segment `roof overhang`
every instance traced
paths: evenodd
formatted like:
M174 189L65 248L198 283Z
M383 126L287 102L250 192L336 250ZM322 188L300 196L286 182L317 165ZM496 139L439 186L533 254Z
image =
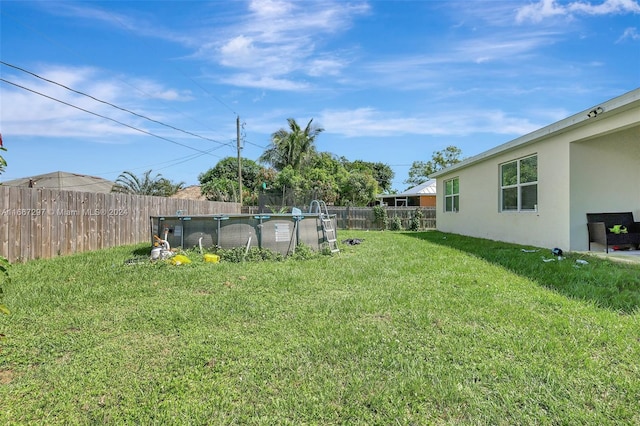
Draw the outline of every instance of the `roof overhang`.
M514 149L518 148L556 136L560 134L591 123L595 120L601 120L612 114L620 113L640 105L640 88L620 96L571 116L567 118L547 126L464 160L454 165L433 173L430 177L435 178L486 160Z

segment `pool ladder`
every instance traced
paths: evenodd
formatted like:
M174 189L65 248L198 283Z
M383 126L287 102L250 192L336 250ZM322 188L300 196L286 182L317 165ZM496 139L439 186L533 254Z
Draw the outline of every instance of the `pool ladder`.
M336 231L333 225L333 222L328 212L326 203L322 200L313 200L310 205L309 213L317 213L320 217L324 240L332 253L336 253L340 251L337 242L337 236Z

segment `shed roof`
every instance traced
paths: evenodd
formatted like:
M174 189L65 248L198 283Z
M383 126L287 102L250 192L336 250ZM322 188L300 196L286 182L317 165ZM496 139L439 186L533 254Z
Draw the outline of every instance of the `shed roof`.
M114 183L108 180L98 177L59 171L49 173L22 178L12 180L3 182L2 185L6 186L21 187L27 187L53 189L88 192L107 193L111 192Z

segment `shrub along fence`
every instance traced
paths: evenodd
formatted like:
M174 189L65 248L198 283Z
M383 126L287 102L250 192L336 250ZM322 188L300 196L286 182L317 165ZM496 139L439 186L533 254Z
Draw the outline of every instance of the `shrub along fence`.
M0 255L12 262L51 257L123 245L150 241L150 217L155 216L183 214L193 215L204 214L240 214L240 204L111 193L93 193L47 189L8 187L0 185Z
M344 207L328 206L328 213L336 215L338 229L373 230L385 229L385 225L381 223L377 220L374 208L370 207ZM419 224L418 228L422 230L427 229L435 229L436 225L436 209L432 207L385 207L381 208L386 212L388 223L386 229L393 229L391 226L395 218L399 219L398 226L402 229L410 229L411 225L411 220L416 216L416 212L420 212Z
M338 229L371 230L380 230L385 229L385 225L379 222L376 217L375 208L371 207L350 207L328 206L327 210L330 215L336 215ZM399 218L398 226L402 229L408 230L411 226L411 221L416 215L416 211L420 211L421 215L418 228L423 230L436 228L436 209L433 207L382 207L388 220L386 229L393 229L392 224L395 217ZM257 214L261 211L259 206L243 206L243 213L248 214ZM290 213L290 208L285 210Z

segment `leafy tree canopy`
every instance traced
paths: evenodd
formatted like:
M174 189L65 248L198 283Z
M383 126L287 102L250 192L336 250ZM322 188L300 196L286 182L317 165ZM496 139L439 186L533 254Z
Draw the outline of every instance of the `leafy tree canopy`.
M117 178L111 192L132 194L169 197L184 188L184 182L174 183L158 174L153 177L151 176L152 170L148 170L141 176L137 176L133 173L129 171L125 171Z
M227 179L229 178L216 178L208 181L201 185L201 194L205 196L208 200L224 202L238 202L239 200L238 184L237 180Z
M2 174L7 165L6 161L0 154L0 174ZM0 151L7 151L5 150L7 149L0 145Z
M429 180L429 176L435 172L455 164L461 161L460 157L462 153L461 149L454 146L447 146L444 150L436 151L432 154L432 159L428 161L414 161L409 171L409 178L403 182L413 187Z
M290 166L295 170L300 171L316 155L315 140L324 129L313 125L313 118L309 121L304 129L292 118L288 118L288 130L283 128L272 134L271 139L271 144L258 160L262 163L267 163L279 171L283 170L286 166Z
M352 162L343 157L339 157L327 152L317 152L315 145L316 138L324 130L313 125L313 119L303 128L293 119L288 119L288 128L279 130L271 135L271 143L257 161L272 167L264 167L250 160L242 159L243 203L247 205L257 204L259 194L263 191L275 194L290 203L291 195L322 199L328 203L343 205L366 205L372 202L379 191L389 191L394 174L389 165L358 160ZM211 200L234 201L238 199L237 172L237 158L229 157L220 161L212 168L198 176L201 186L202 194Z
M201 187L201 193L210 200L215 201L221 201L234 202L239 200L238 183L238 162L237 157L226 157L218 162L214 167L203 173L198 176ZM246 199L246 204L255 204L257 197L257 191L259 191L263 183L273 179L265 168L254 161L246 158L241 158L242 183L243 187L243 203Z
M345 166L349 171L361 171L363 172L367 171L371 172L373 177L377 182L379 190L383 192L390 192L392 181L395 174L394 173L390 166L380 162L373 163L360 160L356 160L351 162L345 159L344 158Z
M238 180L238 164L237 157L226 157L218 162L214 167L199 175L198 180L202 186L212 180L219 179ZM261 185L262 182L261 177L263 173L264 167L252 160L244 158L241 159L242 182L245 187L253 189Z
M373 177L371 173L367 171L362 172L358 171L355 171L348 174L340 183L340 190L341 196L339 202L340 205L348 205L363 206L373 202L378 192L378 186L377 182Z

